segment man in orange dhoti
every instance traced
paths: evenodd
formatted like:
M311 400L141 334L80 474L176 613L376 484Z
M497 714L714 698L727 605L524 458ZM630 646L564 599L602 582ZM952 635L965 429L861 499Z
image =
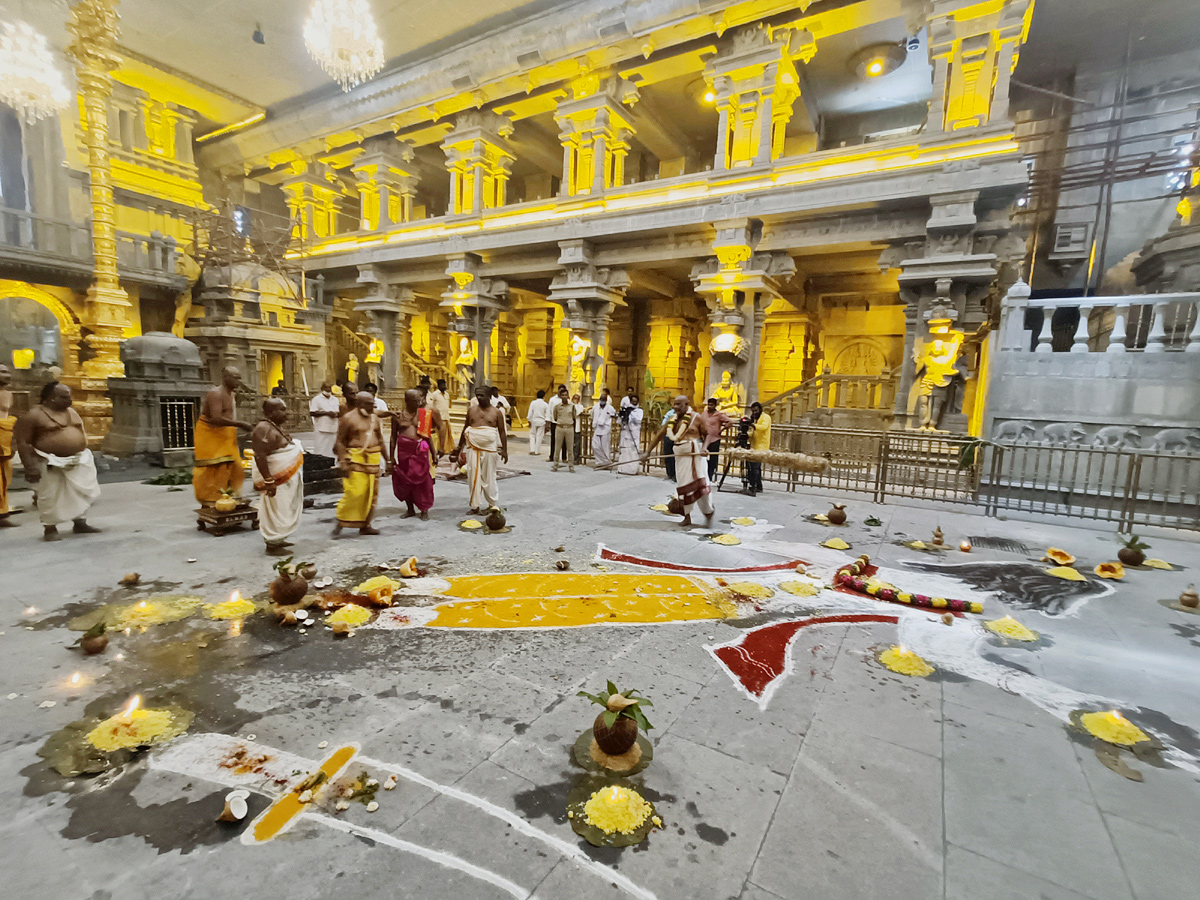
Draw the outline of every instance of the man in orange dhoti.
M222 384L214 387L206 394L194 432L194 454L193 485L195 496L202 506L212 506L225 489L239 495L244 473L236 435L239 429L250 431L252 426L235 418L235 391L241 381L239 369L228 367L222 371Z
M381 454L385 462L384 475L390 475L392 470L391 454L383 436L380 418L375 414L374 396L364 390L353 398L354 406L339 419L339 430L334 450L343 476L343 495L337 506L334 535L339 535L343 527L357 527L362 535L377 535L381 533L371 525L377 501Z
M16 419L11 413L14 398L8 387L11 382L11 373L7 366L0 364L0 527L15 527L16 523L10 520L11 513L8 494L12 478L13 436Z

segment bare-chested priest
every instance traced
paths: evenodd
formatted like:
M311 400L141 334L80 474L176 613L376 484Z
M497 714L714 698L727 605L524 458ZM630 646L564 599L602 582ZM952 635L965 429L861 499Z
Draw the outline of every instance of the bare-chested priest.
M457 458L465 460L469 484L471 512L478 513L499 503L497 472L500 461L508 463L507 438L504 412L491 404L490 388L480 384L474 391L479 404L468 409L464 428L456 450Z
M665 422L648 445L642 457L642 463L646 461L655 447L670 430L674 444L673 449L677 484L676 493L683 517L679 524L684 527L692 526L691 511L697 505L706 519L706 525L711 525L715 510L710 494L710 488L707 476L705 439L709 423L705 415L696 413L691 407L688 398L682 395L675 398L673 405L675 416L670 422Z
M354 406L339 419L339 428L334 449L343 477L343 495L337 506L334 534L339 534L344 527L357 527L362 535L376 535L381 533L371 525L377 502L381 455L385 461L384 475L391 475L392 465L389 450L384 438L381 421L375 413L375 397L364 390L354 397Z
M273 397L263 402L263 419L254 428L251 439L255 458L254 487L260 493L259 518L260 531L266 544L266 552L271 555L284 555L291 536L299 526L303 507L303 470L304 454L302 446L287 430L287 407L283 400Z
M11 521L11 509L9 503L9 489L12 479L12 461L14 453L13 440L16 418L12 413L14 399L12 392L8 389L12 379L11 372L6 365L0 364L0 527L15 527L16 523Z
M222 384L210 389L203 400L200 417L194 428L194 454L193 487L195 496L202 506L212 506L226 490L239 495L244 475L243 465L237 440L238 430L251 431L253 426L235 418L235 392L241 381L241 374L236 367L226 367L222 373Z
M40 405L33 407L18 420L13 438L24 467L25 478L34 488L45 541L60 540L57 525L72 521L75 534L95 533L101 530L86 523L86 515L100 494L95 465L81 417L73 408L70 387L53 381L42 388Z

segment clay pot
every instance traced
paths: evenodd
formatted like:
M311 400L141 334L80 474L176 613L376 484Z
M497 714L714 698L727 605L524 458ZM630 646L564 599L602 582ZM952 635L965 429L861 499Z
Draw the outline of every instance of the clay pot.
M219 512L231 512L237 508L238 501L237 498L230 496L223 496L214 501L214 508Z
M506 524L506 519L501 510L494 508L488 511L485 521L488 530L497 531L503 529Z
M88 655L93 655L98 654L104 651L109 643L109 637L104 633L97 635L81 637L80 646L84 653Z
M675 515L682 515L684 511L682 502L676 497L671 497L667 503L667 509L670 514Z
M1117 554L1118 558L1124 565L1134 567L1142 565L1145 560L1145 554L1142 550L1126 547L1122 547Z
M833 504L826 515L828 522L833 525L841 525L845 523L847 516L844 505L840 504Z
M1200 606L1200 594L1198 594L1194 584L1189 584L1185 590L1180 594L1179 599L1180 604L1185 607L1194 609Z
M290 575L281 574L272 581L269 587L271 599L279 606L291 606L300 603L308 591L308 581L300 574Z
M312 564L309 564L302 567L298 570L299 574L305 579L310 582L316 578L318 571L316 566Z
M628 751L636 741L638 733L638 727L635 721L627 717L619 716L611 728L605 725L604 720L605 712L597 716L593 726L593 734L599 748L605 753L611 756L618 756Z

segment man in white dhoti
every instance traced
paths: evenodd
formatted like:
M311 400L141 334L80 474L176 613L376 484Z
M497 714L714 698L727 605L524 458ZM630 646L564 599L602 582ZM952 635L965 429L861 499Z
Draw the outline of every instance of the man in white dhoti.
M41 403L31 409L17 421L13 440L24 467L25 478L34 488L45 541L60 540L57 525L72 521L75 534L95 533L101 530L86 523L86 515L100 494L93 456L87 445L87 437L82 419L73 408L70 388L65 384L50 382L41 391Z
M529 405L526 418L529 424L529 437L530 455L536 455L540 454L546 429L546 424L549 417L549 405L545 399L545 390L538 390L536 397Z
M607 391L605 389L592 408L592 450L596 468L611 465L611 430L613 421L617 415Z
M707 456L705 446L705 438L707 423L703 417L690 408L688 398L679 395L674 402L675 418L668 426L673 441L677 484L676 497L672 502L678 506L684 517L679 524L685 527L692 526L691 513L693 506L698 506L706 519L706 524L711 524L715 509L712 502L707 475ZM647 448L642 460L647 460L664 433L662 428Z
M291 543L288 539L298 528L303 508L303 449L299 441L293 438L286 429L287 408L284 401L272 398L263 402L263 418L251 432L255 463L254 487L260 494L259 511L259 528L265 542L267 555L286 555L286 549Z
M476 388L477 405L468 409L464 428L456 450L456 456L465 461L469 487L471 512L477 514L488 508L496 507L498 503L498 489L497 472L500 462L508 463L507 440L504 414L491 404L490 390L485 386L481 385Z
M313 422L314 436L314 454L334 458L334 448L338 427L338 420L341 410L341 405L337 397L333 397L330 383L326 382L321 385L321 391L310 400L310 416Z
M641 465L640 440L644 411L639 404L639 398L635 395L631 395L627 406L620 410L619 416L621 423L618 452L618 474L637 475Z

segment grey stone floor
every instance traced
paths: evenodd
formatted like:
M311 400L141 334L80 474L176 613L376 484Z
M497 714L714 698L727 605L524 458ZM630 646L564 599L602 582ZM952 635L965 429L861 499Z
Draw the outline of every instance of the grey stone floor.
M1009 610L1046 638L1032 649L1004 646L961 619L945 634L979 634L964 646L998 680L945 669L926 681L895 676L875 662L875 652L897 641L896 624L856 624L801 631L791 650L793 670L761 711L703 647L736 638L746 621L538 631L365 631L337 641L322 628L300 635L255 618L235 637L224 624L197 619L115 639L105 655L84 660L69 648L68 616L110 599L171 589L222 600L233 587L261 592L271 571L255 532L214 537L196 532L190 493L128 483L107 485L92 519L105 533L45 546L32 515L0 537L4 579L0 603L0 853L5 898L374 898L610 897L705 898L945 898L949 900L1177 900L1198 895L1200 822L1200 619L1162 606L1196 578L1200 544L1183 534L1152 535L1152 552L1186 571L1140 571L1058 616L1020 607L1026 596L991 597L987 619ZM534 474L500 482L511 534L464 534L465 486L440 483L431 522L403 521L390 495L381 500L381 537L328 539L332 509L306 511L296 552L331 574L413 554L448 574L549 570L560 557L588 572L598 543L645 556L718 566L769 563L785 541L802 558L832 531L804 517L827 508L828 494L717 495L718 519L747 514L781 527L739 547L717 547L647 508L669 492L662 480L589 472L552 474L517 445L512 462ZM413 771L436 787L403 779L373 815L356 805L343 816L357 835L309 818L270 843L250 847L213 821L226 789L198 775L165 772L143 757L97 778L58 779L35 753L49 735L88 714L108 715L134 693L175 700L198 714L191 732L225 732L314 762L324 755L318 743L356 742L364 756ZM640 778L666 824L638 848L594 850L575 837L565 816L565 798L578 774L567 751L593 714L575 690L599 688L606 677L636 686L653 699L655 761ZM850 525L836 534L887 565L930 558L895 544L897 536L925 538L938 522L954 543L964 536L1018 540L1030 553L984 549L950 561L1034 562L1050 544L1072 550L1084 571L1116 553L1112 531L983 518L958 511L875 504L849 496ZM1066 727L1063 697L1106 697L1166 743L1166 763L1123 758L1145 778L1137 784L1102 765L1092 739ZM404 841L478 866L469 873L408 849ZM152 585L138 592L117 592L117 579L135 569ZM519 828L487 810L507 810L535 830ZM823 594L813 609L838 609L837 597ZM614 887L609 869L629 880Z

